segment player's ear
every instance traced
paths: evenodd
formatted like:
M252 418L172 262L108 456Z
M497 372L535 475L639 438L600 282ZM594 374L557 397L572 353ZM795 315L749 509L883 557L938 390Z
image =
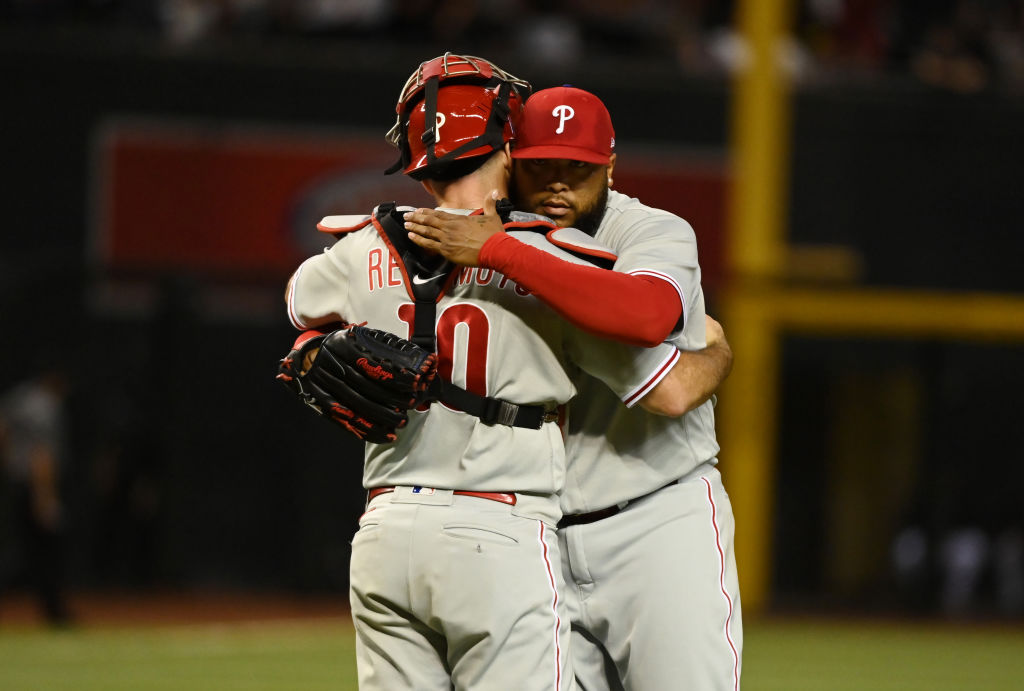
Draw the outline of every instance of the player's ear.
M422 180L421 184L428 194L436 198L437 196L435 193L434 188L430 180Z
M512 167L511 146L510 142L505 142L503 148L503 163L507 175L511 177Z
M617 154L614 153L610 155L609 162L607 168L607 185L610 189L613 185L613 173L616 160Z

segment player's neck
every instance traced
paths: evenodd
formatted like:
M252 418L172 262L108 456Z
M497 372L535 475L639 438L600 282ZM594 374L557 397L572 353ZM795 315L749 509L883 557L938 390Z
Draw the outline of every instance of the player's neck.
M497 189L502 197L507 196L507 187L504 180L499 176L480 176L470 175L445 186L435 198L438 208L463 209L475 209L482 208L491 191Z
M492 191L497 190L501 197L506 197L511 170L511 159L507 149L496 151L490 159L474 172L470 174L452 181L429 181L424 183L430 193L434 195L437 207L453 209L475 209L482 208L485 200L489 197Z

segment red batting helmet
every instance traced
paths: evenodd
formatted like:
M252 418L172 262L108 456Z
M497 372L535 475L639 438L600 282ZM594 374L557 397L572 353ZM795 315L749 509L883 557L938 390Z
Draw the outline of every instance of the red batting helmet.
M400 94L396 107L397 120L385 138L401 150L401 159L386 172L390 174L399 170L417 179L439 174L454 161L485 155L500 148L512 139L525 100L532 89L527 82L511 75L481 57L446 54L422 63L407 81Z

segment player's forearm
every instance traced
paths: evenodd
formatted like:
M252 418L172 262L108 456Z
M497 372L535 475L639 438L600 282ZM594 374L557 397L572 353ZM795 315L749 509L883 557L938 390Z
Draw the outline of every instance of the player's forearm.
M658 385L639 402L640 406L649 412L670 417L678 417L700 406L712 396L731 371L733 360L733 353L727 343L723 340L698 351L681 351L679 359L672 369Z
M517 240L510 235L493 235L480 250L480 265L498 271L530 291L570 322L589 333L632 345L652 347L665 340L678 323L682 308L677 292L668 282L654 278L638 276L568 262Z

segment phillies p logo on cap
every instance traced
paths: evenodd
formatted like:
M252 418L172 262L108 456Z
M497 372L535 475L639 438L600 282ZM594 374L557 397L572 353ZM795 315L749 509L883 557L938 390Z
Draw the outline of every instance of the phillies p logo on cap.
M610 114L600 99L590 92L572 87L556 87L535 92L527 101L512 154L513 158L530 159L564 159L577 160L600 165L607 165L614 150L614 134Z
M555 131L556 134L562 134L564 130L565 121L574 117L575 112L571 105L563 104L555 107L552 112L552 115L560 119L557 129Z

